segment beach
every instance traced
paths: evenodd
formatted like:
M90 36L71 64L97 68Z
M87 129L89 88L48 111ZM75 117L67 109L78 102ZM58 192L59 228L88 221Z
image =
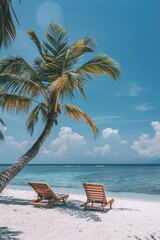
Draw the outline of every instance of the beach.
M91 240L95 240L99 239L104 240L114 240L137 239L160 239L160 205L158 201L150 201L116 198L111 211L107 206L104 212L101 211L85 210L79 205L86 200L86 196L79 194L70 194L65 206L64 204L58 203L54 204L52 208L45 208L29 205L29 201L36 198L35 192L27 190L5 189L0 196L0 239L38 240L48 240L52 239L65 240L78 240L82 239ZM112 196L108 196L109 200Z

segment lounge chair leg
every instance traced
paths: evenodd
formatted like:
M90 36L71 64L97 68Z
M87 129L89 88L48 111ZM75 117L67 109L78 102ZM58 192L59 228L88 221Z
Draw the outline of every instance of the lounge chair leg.
M110 202L110 209L112 209L112 205L113 205L114 200L113 198Z

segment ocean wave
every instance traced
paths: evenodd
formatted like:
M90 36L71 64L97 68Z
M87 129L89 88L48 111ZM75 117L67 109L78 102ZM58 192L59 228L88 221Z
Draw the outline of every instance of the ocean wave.
M105 165L96 165L93 167L105 167Z

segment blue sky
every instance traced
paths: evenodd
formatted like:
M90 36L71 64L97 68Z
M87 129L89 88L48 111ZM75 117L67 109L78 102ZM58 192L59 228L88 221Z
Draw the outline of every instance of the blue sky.
M105 53L118 61L122 70L122 75L118 81L114 81L108 76L95 78L93 82L89 82L86 86L87 101L85 101L79 96L74 103L88 114L99 129L99 135L95 140L91 129L83 122L77 122L68 118L64 115L60 116L58 124L53 130L47 141L42 148L39 154L31 163L127 163L160 163L160 100L159 87L160 73L159 69L160 63L159 59L160 53L160 13L159 15L160 4L160 0L91 0L83 0L79 1L71 0L59 0L55 1L35 0L30 4L26 1L22 0L20 5L18 1L13 1L15 10L21 26L17 26L17 36L14 44L8 49L2 49L0 53L1 57L9 55L20 55L32 65L34 58L38 54L34 45L26 33L27 30L34 29L42 40L45 38L44 33L47 29L47 23L57 21L67 29L71 44L78 40L83 38L88 35L94 37L97 43L97 47L96 54ZM11 115L0 112L0 115L6 124L6 128L0 127L5 136L5 141L0 143L0 163L11 163L16 161L33 143L42 131L43 127L42 123L38 124L34 134L31 138L27 133L25 125L27 115ZM94 54L87 56L86 60Z

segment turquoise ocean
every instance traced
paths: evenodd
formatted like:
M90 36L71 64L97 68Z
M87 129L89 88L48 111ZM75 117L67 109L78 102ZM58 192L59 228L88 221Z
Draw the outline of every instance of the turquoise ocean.
M10 183L7 188L19 189L32 190L28 183L29 182L46 182L54 188L58 192L65 192L75 194L84 194L84 190L82 184L85 182L91 182L100 183L104 184L107 194L112 197L129 198L151 200L160 201L160 164L154 165L135 165L128 164L122 165L116 164L118 165L80 165L82 164L73 165L63 164L65 165L41 164L30 164L23 169ZM10 165L0 165L0 172Z

